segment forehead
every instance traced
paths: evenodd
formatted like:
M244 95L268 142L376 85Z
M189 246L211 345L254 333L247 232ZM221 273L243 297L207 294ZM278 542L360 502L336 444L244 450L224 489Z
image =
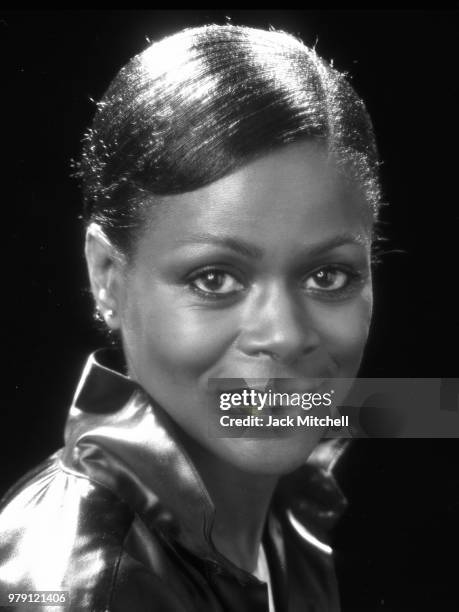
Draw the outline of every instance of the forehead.
M154 237L155 246L179 244L190 238L208 234L245 239L265 247L274 246L281 241L290 245L320 242L342 233L368 235L371 229L368 217L368 206L361 192L339 169L323 148L314 143L305 142L286 146L248 164L232 174L198 190L184 194L163 197L154 210L151 223L140 241L150 243Z

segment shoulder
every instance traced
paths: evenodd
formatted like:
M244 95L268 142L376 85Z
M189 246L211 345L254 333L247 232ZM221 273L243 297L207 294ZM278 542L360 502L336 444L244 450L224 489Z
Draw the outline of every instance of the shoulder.
M139 592L143 598L160 597L162 592L166 592L156 566L163 567L166 554L160 538L149 532L148 542L138 543L143 534L142 522L122 499L104 486L66 468L61 464L58 452L25 477L7 493L0 506L0 594L35 590L70 591L72 607L99 610L144 609L140 604L133 608L127 604ZM142 556L150 555L149 564L143 562ZM166 606L166 601L163 610L180 609Z

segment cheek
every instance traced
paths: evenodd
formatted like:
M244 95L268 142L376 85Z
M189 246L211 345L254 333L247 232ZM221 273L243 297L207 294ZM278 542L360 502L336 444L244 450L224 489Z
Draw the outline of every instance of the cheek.
M367 339L371 320L372 310L371 291L365 291L358 299L346 304L316 307L314 314L317 329L322 340L323 347L340 368L340 376L354 376L359 366Z
M131 354L136 351L136 360L140 368L143 362L147 362L150 369L168 377L197 378L215 364L233 342L237 327L237 319L235 314L220 310L207 309L201 306L191 306L182 299L172 296L169 291L151 291L147 299L138 294L139 299L131 301L128 314L127 339ZM138 347L142 347L139 353Z

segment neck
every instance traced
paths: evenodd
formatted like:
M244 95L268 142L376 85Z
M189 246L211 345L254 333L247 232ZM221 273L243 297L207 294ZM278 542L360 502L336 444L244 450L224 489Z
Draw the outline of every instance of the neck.
M238 567L251 573L255 570L266 518L273 492L278 480L279 476L255 474L243 471L212 454L182 432L182 442L198 471L215 506L215 519L212 532L213 543L219 551Z

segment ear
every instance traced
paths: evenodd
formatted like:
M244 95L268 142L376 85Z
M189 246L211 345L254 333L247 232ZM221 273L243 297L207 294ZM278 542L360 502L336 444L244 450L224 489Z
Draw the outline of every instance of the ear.
M120 315L122 304L122 296L125 260L111 243L99 225L92 222L86 230L85 253L91 289L97 308L107 324L112 330L120 329Z

